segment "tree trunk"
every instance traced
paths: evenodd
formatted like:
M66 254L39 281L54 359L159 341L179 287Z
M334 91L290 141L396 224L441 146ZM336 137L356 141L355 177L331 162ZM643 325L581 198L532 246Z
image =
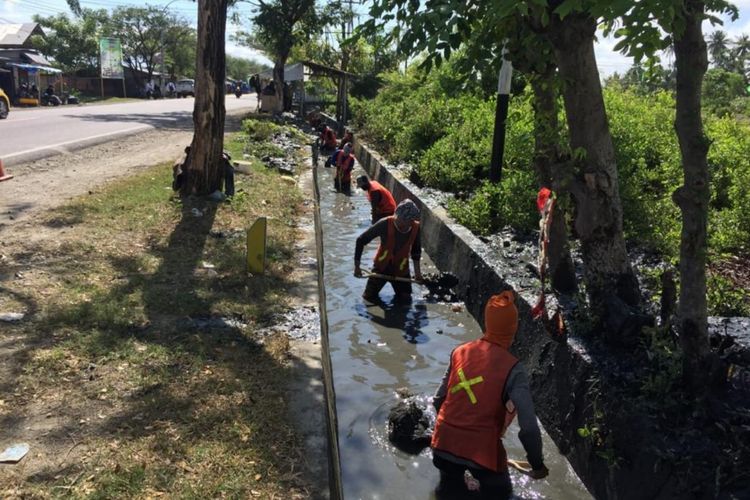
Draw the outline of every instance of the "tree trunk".
M198 22L196 60L195 97L193 118L194 132L191 148L186 160L187 168L187 178L181 190L182 195L197 194L202 195L214 192L222 187L224 171L222 167L222 159L225 113L225 35L228 0L198 0Z
M556 61L564 84L563 93L570 136L570 145L578 171L570 183L570 189L576 205L575 230L581 242L582 255L585 267L584 279L590 304L594 313L606 323L608 316L616 316L629 306L637 306L640 300L639 288L626 250L622 225L622 208L619 195L618 178L612 139L609 131L593 44L596 27L595 20L584 15L571 14L563 20L554 15L549 34L555 53Z
M535 148L534 163L539 179L540 186L552 189L556 192L557 199L550 228L550 237L548 251L548 273L553 288L562 292L574 292L577 287L574 267L570 252L566 224L567 193L560 189L568 175L567 168L568 163L562 161L559 148L561 138L558 117L557 97L555 87L555 67L551 65L545 73L532 75L530 79L534 95L533 99Z
M688 386L699 395L710 385L716 363L710 349L707 330L706 270L708 205L710 198L707 158L709 143L703 132L701 109L701 90L703 78L708 66L707 50L701 27L704 9L702 1L685 0L685 27L681 36L675 36L674 48L677 72L676 105L675 127L681 151L684 179L684 184L673 193L673 199L682 211L682 224L679 267L680 275L680 288L677 327L684 355L683 375Z
M283 111L286 105L285 101L284 88L285 78L284 71L287 58L288 58L288 53L286 54L281 54L276 58L273 71L274 84L275 88L275 93L277 100L278 111Z

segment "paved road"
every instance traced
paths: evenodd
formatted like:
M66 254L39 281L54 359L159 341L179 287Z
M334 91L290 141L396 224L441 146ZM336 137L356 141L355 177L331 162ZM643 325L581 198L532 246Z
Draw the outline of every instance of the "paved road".
M78 149L155 128L166 129L191 129L194 99L187 98L94 105L49 107L29 110L12 109L6 120L0 120L0 157L8 165L31 161L67 151ZM232 114L255 110L257 97L245 94L240 100L229 94L226 99L227 114Z

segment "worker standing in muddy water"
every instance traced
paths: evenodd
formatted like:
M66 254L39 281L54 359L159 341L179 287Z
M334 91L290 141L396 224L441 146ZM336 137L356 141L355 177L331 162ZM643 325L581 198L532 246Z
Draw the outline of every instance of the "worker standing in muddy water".
M320 140L321 150L323 152L332 152L336 149L338 144L336 134L330 127L324 124L321 124L319 129L320 133L319 142Z
M449 366L433 401L437 412L437 417L431 445L433 449L433 463L440 471L440 481L436 493L438 499L451 499L464 498L468 493L464 477L465 470L469 470L480 486L480 498L493 500L510 498L512 491L507 455L502 443L502 437L515 411L520 426L519 437L527 454L524 472L535 480L548 476L548 470L543 462L541 434L537 423L527 375L524 368L508 350L514 338L518 324L518 315L512 291L505 291L490 298L485 308L485 332L482 338L460 345L451 353Z
M371 302L378 302L379 293L387 282L394 288L396 302L407 303L411 301L412 289L410 280L409 257L411 257L414 268L414 277L416 281L422 281L420 262L421 256L421 244L419 219L420 211L413 201L405 199L396 207L394 215L379 220L357 238L354 259L354 276L359 277L363 276L360 264L362 253L365 246L378 236L380 240L380 244L374 260L374 272L384 277L369 276L362 298Z
M351 152L351 145L346 143L337 156L335 162L336 169L334 180L334 187L336 191L341 192L347 195L351 195L351 173L354 167L355 159Z
M390 192L378 182L370 179L367 175L362 175L356 179L357 187L365 191L371 204L371 215L373 224L382 218L390 216L394 214L396 206L395 200Z

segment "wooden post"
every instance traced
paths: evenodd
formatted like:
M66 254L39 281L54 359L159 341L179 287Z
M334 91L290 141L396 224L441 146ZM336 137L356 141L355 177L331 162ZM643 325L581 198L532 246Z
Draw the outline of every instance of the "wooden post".
M104 96L104 81L103 77L100 77L101 99L102 98L103 100Z
M123 93L123 97L125 98L127 97L126 90L126 84L124 76L123 75L122 81Z

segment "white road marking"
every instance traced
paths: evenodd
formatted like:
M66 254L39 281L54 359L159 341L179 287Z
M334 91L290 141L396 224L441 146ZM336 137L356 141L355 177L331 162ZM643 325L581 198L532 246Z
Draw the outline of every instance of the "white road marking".
M55 144L47 145L18 152L6 155L4 155L4 159L6 159L30 153L51 149L55 149L85 141L109 136L142 130L148 130L153 128L148 125L139 125L141 126L132 127L127 129L110 132L92 136L84 137L78 139Z
M28 118L22 118L18 119L14 118L11 120L7 120L7 123L14 123L22 121L35 120L40 118L42 117L32 117Z

